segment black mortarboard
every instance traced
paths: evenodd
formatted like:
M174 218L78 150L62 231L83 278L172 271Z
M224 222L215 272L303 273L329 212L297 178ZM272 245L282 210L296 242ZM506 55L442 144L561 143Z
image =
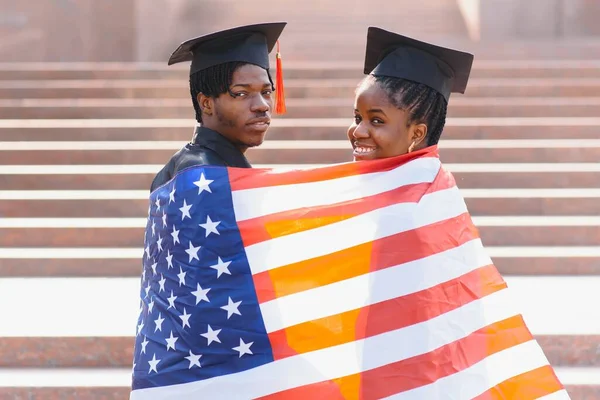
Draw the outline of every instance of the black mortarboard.
M168 61L168 65L191 60L190 74L194 73L218 64L237 61L255 64L269 70L269 55L287 23L282 22L242 26L212 33L185 41L173 52Z
M364 73L379 76L387 76L405 79L424 84L437 91L448 101L451 92L464 93L470 73L474 57L472 54L451 49L437 46L423 42L375 27L368 28Z

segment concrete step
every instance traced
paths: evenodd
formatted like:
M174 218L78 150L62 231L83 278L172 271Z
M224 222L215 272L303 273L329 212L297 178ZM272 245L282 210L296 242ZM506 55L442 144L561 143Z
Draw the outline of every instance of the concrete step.
M0 63L0 80L48 80L123 79L127 80L136 79L174 79L186 82L188 78L189 66L184 64L166 66L166 62L132 63L81 63L77 62L59 63ZM504 49L495 53L496 59L487 58L482 54L477 54L470 78L600 78L600 55L596 49L597 59L589 59L594 55L588 51L583 58L567 59L564 54L554 58L535 58L535 52L540 50L540 44L522 45L514 52L520 57L510 58L511 47L505 43ZM341 54L336 54L336 61L328 61L331 57L310 58L302 60L292 60L283 48L284 75L286 79L310 79L317 78L340 79L359 79L364 76L362 58L365 54L357 54L355 49L351 49L352 57L344 60ZM578 51L574 49L569 50L569 44L562 47L555 42L546 43L547 51ZM488 44L490 54L494 54L494 46ZM597 43L591 43L587 48L598 47ZM524 55L528 51L530 56Z
M147 216L148 190L128 191L110 191L106 190L94 191L53 191L25 190L23 191L0 191L0 214L5 218L43 218L47 217L64 218L78 217L83 218L117 217L138 218ZM501 216L505 215L526 216L567 216L600 215L600 189L560 189L551 190L539 189L463 189L462 192L471 214L475 216Z
M146 218L119 218L108 215L102 218L3 218L0 222L0 247L35 248L76 248L131 247L142 246L146 222ZM593 246L600 243L600 217L588 216L570 216L566 217L546 216L513 216L512 215L474 217L474 223L478 228L484 244L490 246Z
M149 165L72 165L2 166L2 174L3 190L30 190L34 188L38 190L148 190L151 182L157 172L162 168L162 164L151 164ZM460 189L515 188L600 188L600 163L517 163L503 164L481 163L465 164L446 164L447 169L452 171ZM325 164L253 164L257 168L271 168L294 169L321 166Z
M21 171L26 171L34 165L115 164L164 164L173 154L184 146L186 142L174 141L77 141L73 142L63 141L17 142L0 142L0 173L7 170L1 165L22 165ZM529 139L507 140L456 140L440 140L440 158L447 163L591 163L600 160L600 139ZM336 163L347 162L352 159L350 141L341 140L268 140L259 147L250 149L246 154L252 164L319 163Z
M6 368L31 368L126 368L131 366L133 358L133 348L134 340L133 336L112 337L108 336L99 337L5 337L0 345L0 353L3 357L0 361L0 371ZM551 364L558 367L595 367L600 368L600 335L537 335L536 338Z
M193 109L189 99L24 99L18 100L0 99L0 118L31 119L126 118L193 118ZM453 98L448 108L448 117L543 117L547 116L560 117L600 117L600 97L577 98L509 97L478 97ZM353 118L353 98L287 99L287 113L279 118L349 118Z
M100 79L72 80L0 80L0 99L13 99L90 98L159 98L188 99L190 95L187 81L183 79L166 79L104 80ZM465 95L455 94L454 98L469 97L586 97L600 96L600 78L524 78L519 79L501 78L475 78L470 80ZM359 79L320 79L286 79L285 86L286 96L290 98L337 98L354 96Z
M131 369L61 369L10 369L0 372L0 378L10 382L10 386L2 387L3 398L14 400L51 400L66 399L89 400L102 400L125 399L129 398L131 379ZM572 400L594 400L600 398L600 385L593 381L599 374L597 369L587 368L555 368L557 375L566 388ZM569 383L569 382L585 382L592 381L588 384Z
M0 277L118 277L127 276L138 277L140 273L140 264L143 253L142 244L135 247L103 248L46 248L18 247L0 248ZM520 246L501 247L497 246L485 246L501 274L516 275L555 275L565 277L578 275L593 276L600 276L600 246L572 246L558 247L540 246L536 247Z
M0 141L158 141L189 141L192 136L195 122L192 118L180 119L8 119L0 120ZM451 139L504 140L538 139L600 139L600 118L586 117L581 118L567 117L512 118L447 118L442 140ZM267 140L336 140L345 139L347 129L352 122L352 118L303 118L299 119L287 118L274 118L267 134Z

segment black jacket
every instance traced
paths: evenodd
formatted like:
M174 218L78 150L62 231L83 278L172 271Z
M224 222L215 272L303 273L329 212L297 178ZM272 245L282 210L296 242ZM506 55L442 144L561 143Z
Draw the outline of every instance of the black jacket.
M226 166L244 168L251 168L251 166L245 157L232 143L219 133L210 129L203 127L197 127L195 131L193 140L172 156L168 163L159 171L152 182L150 191L152 192L160 186L169 181L179 171L185 168L198 165L209 165Z

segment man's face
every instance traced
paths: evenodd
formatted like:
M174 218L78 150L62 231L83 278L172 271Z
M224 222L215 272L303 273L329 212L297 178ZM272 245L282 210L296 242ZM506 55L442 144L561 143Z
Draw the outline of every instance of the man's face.
M214 117L208 127L218 132L227 138L243 151L250 147L259 146L263 141L271 120L271 111L273 104L273 97L272 86L266 70L253 64L247 64L238 68L233 75L229 93L220 94L214 101Z

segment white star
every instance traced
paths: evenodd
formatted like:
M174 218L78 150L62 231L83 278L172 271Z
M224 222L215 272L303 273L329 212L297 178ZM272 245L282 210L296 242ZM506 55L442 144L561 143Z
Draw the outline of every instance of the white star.
M165 339L167 343L167 351L171 348L174 350L176 350L175 345L176 340L177 342L178 337L174 337L171 330L170 337Z
M185 328L186 325L191 328L190 324L189 323L189 319L191 316L191 314L188 314L184 306L184 312L180 317L182 320L182 328Z
M189 262L190 264L193 259L199 260L198 256L198 252L201 247L202 246L194 247L193 245L191 241L189 243L189 248L184 251L189 254Z
M231 273L228 268L231 263L231 261L225 262L222 261L220 257L218 257L218 263L215 265L211 265L210 268L216 269L217 273L217 278L218 278L224 273L231 275Z
M245 354L253 354L251 350L250 351L250 347L253 343L254 342L244 343L244 342L242 338L240 338L240 345L231 349L239 352L239 358L240 358Z
M240 310L239 312L238 308L242 301L237 302L233 302L231 298L230 296L228 299L228 304L224 306L221 307L221 309L227 310L228 314L227 319L228 319L234 314L241 315Z
M218 335L221 331L221 329L213 330L209 324L208 327L208 331L200 335L204 337L208 340L208 342L207 346L211 344L214 341L220 343L221 343L220 338L219 340Z
M155 234L155 231L156 225L154 221L153 220L152 227L152 235L154 238Z
M145 298L147 298L149 294L150 288L150 282L148 282L148 286L144 289L146 294Z
M220 234L216 228L216 227L222 222L218 221L213 222L210 217L210 216L207 215L207 220L205 224L198 224L206 230L205 237L208 237L210 233L214 233L218 235L220 235Z
M212 192L209 186L213 181L214 180L207 180L204 175L204 173L201 173L201 176L199 181L194 182L194 186L195 184L199 189L198 194L200 194L204 191L206 190L208 192L212 193Z
M144 337L144 341L142 343L141 341L141 346L142 346L140 354L145 354L146 352L146 347L149 342L148 342L146 337Z
M159 233L157 241L158 250L161 251L163 250L162 246L161 242L162 244L162 239Z
M148 259L150 258L150 249L148 244L145 249L145 252Z
M177 275L179 279L179 286L181 286L183 284L185 287L185 276L187 272L182 271L182 267L180 265L180 273L178 274Z
M153 275L156 275L157 262L154 262L151 266L153 273Z
M166 309L170 309L171 307L175 308L175 304L174 303L177 298L178 297L173 295L173 291L171 291L171 297L167 298L167 299L169 303L169 307Z
M190 293L196 297L196 305L201 301L203 300L207 302L210 302L207 296L207 293L211 290L210 288L206 289L202 288L198 282L197 285L197 290Z
M176 192L176 190L175 185L169 195L169 205L170 203L175 201L174 196Z
M168 253L166 257L166 260L168 264L168 269L169 269L173 268L172 259L173 255L170 253L170 249L169 248Z
M163 227L167 227L167 215L164 210L163 212L162 219L163 223Z
M147 268L143 267L142 274L142 283L146 278L146 269Z
M185 357L190 362L189 367L190 370L194 365L197 365L198 367L202 367L201 366L199 361L202 356L203 355L194 355L189 349L189 356Z
M160 198L157 198L155 204L157 207L157 211L161 210L160 209Z
M161 361L160 359L156 359L156 355L154 354L152 360L148 361L150 368L148 373L155 371L157 374L157 366L160 361Z
M154 319L155 325L155 331L153 332L160 331L162 332L162 324L165 319L161 317L161 313L159 313L159 317L155 320Z
M165 289L164 287L166 280L161 273L161 280L159 282L160 289L159 290L159 294L162 290L163 292Z
M139 335L141 333L142 329L144 326L144 324L142 320L138 326L138 330L137 335Z
M184 200L183 207L179 208L179 209L182 213L182 221L184 220L186 216L190 218L191 218L190 212L190 208L193 206L187 204L185 198Z
M174 224L173 226L173 230L171 234L173 238L174 242L174 244L180 243L178 235L179 234L179 230L176 230Z
M149 313L153 313L152 312L154 305L154 300L152 299L150 303L149 302L148 307Z

